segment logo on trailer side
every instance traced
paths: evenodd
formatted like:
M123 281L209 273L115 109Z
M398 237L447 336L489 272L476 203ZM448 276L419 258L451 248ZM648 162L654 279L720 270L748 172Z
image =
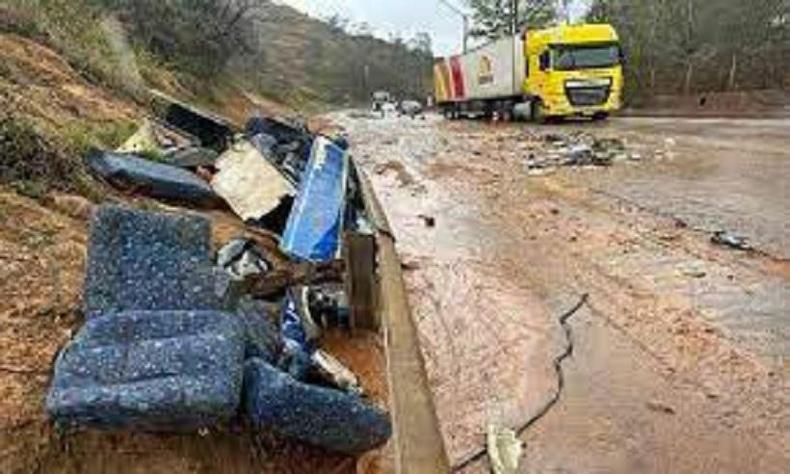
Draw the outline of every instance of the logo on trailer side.
M478 81L479 85L487 85L493 83L494 79L493 62L491 58L487 56L482 56L479 63L478 68Z

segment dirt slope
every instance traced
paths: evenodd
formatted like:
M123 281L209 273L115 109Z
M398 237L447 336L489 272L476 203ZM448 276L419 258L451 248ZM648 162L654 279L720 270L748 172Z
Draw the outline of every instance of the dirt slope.
M50 193L37 200L19 196L8 187L0 184L0 473L103 473L107 472L174 473L305 473L387 472L376 452L360 461L281 441L267 434L254 435L239 422L227 431L185 436L84 433L60 433L54 430L44 411L43 403L51 375L51 365L58 351L82 325L81 300L88 235L88 220L93 204L82 197ZM34 123L38 131L55 142L81 146L131 128L147 112L141 106L85 80L53 50L19 36L0 34L0 107ZM387 387L382 384L385 363L383 349L375 337L347 342L342 338L331 336L326 347L360 375L364 387L378 403L386 403ZM274 103L227 88L206 102L241 124L254 111L269 113L285 110ZM216 245L240 234L241 222L226 213L214 212L207 214L214 223ZM151 208L158 204L106 190L110 200Z
M15 35L0 34L0 106L6 112L14 112L32 119L46 131L53 135L68 136L78 129L96 126L104 126L133 121L140 115L142 109L130 100L118 97L86 80L60 56L52 50L35 42Z

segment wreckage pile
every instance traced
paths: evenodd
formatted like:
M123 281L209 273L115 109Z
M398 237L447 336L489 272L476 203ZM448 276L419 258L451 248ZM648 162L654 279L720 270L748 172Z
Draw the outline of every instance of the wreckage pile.
M531 174L541 174L547 171L560 167L609 166L616 162L627 161L640 161L642 156L637 153L629 153L623 140L615 138L599 138L589 133L579 131L562 135L553 133L544 135L541 140L547 145L548 149L543 155L539 157L532 153L528 158L526 164Z
M98 175L123 188L196 207L226 205L247 223L248 235L231 240L214 255L211 248L211 222L196 213L158 213L117 206L103 206L93 215L84 294L86 323L58 356L46 407L54 422L64 427L164 432L185 432L222 427L234 419L247 419L250 426L338 452L356 455L385 443L392 433L389 415L367 400L354 373L320 347L322 330L335 326L348 330L371 324L370 294L360 294L356 281L374 276L354 274L360 260L376 258L350 249L347 241L373 239L360 193L360 185L344 140L312 135L306 129L268 118L251 119L245 134L235 137L225 122L175 102L161 122L150 121L117 152L92 151L87 164Z

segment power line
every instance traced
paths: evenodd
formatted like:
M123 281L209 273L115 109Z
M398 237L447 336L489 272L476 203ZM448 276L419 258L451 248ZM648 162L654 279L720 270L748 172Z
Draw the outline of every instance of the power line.
M439 0L439 2L447 7L457 14L463 16L467 16L468 18L468 14L467 14L458 7L451 3L447 0Z
M452 11L458 15L462 17L463 25L463 50L464 54L468 52L468 46L469 30L470 18L468 14L463 11L458 7L451 3L447 0L439 0L439 3L445 6Z

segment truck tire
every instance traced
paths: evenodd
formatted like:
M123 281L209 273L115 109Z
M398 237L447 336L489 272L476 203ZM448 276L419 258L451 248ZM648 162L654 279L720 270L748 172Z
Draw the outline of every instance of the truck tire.
M599 122L604 121L608 119L609 115L607 112L599 112L595 114L594 114L592 118L593 122Z
M514 113L513 109L514 105L512 102L506 101L501 103L499 109L499 113L500 117L503 122L511 122L515 121Z
M548 118L545 114L545 109L541 100L539 99L534 99L531 104L531 119L534 123L541 124L545 124Z

